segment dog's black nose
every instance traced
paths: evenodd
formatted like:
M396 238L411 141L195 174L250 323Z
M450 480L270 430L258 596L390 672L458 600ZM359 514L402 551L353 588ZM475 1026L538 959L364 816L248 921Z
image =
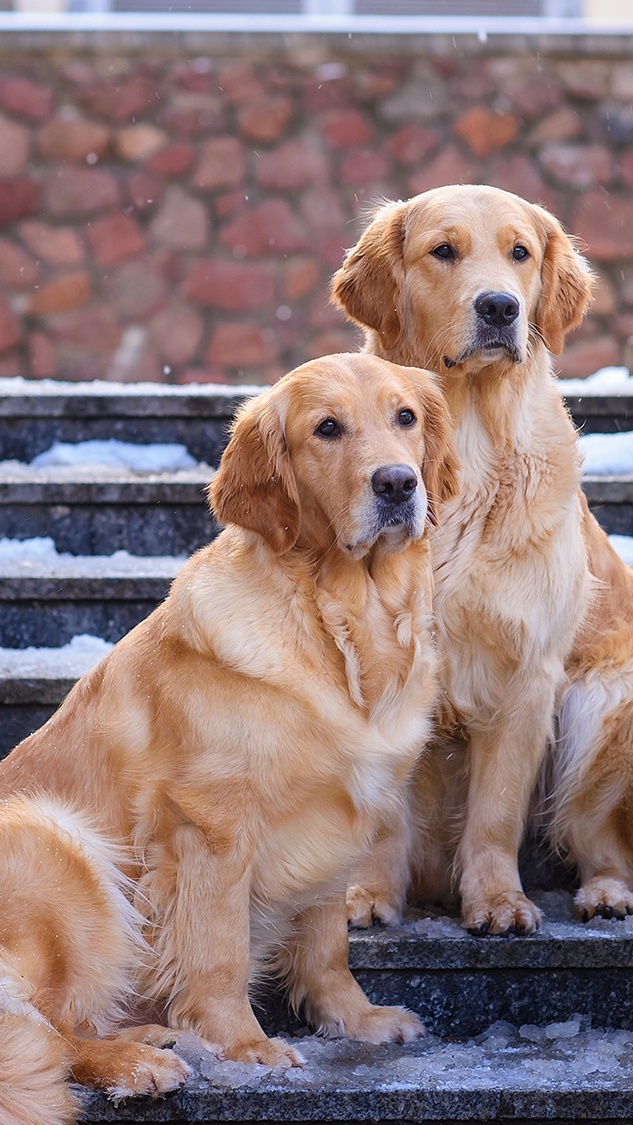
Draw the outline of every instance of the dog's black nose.
M381 466L372 474L371 482L374 493L393 504L399 504L406 500L417 488L417 478L414 472L410 467L400 464Z
M515 297L507 293L490 291L479 294L474 303L476 312L488 325L500 328L508 326L518 317L520 310L519 302Z

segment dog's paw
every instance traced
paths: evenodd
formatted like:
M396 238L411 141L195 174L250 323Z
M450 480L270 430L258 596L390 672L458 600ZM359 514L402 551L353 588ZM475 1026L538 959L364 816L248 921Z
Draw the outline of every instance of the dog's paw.
M402 913L400 902L396 903L389 900L388 894L376 892L359 885L355 885L348 888L346 898L348 924L355 928L368 928L375 924L394 925L401 921Z
M142 1096L159 1096L182 1087L191 1073L190 1067L171 1050L164 1050L139 1043L129 1059L129 1065L122 1067L114 1082L106 1086L106 1091L110 1100L117 1103L126 1098Z
M542 918L540 910L521 892L515 891L498 895L488 901L480 902L473 906L464 908L463 913L462 926L475 936L498 935L524 935L532 933L540 926Z
M352 1020L344 1019L341 1023L339 1031L349 1038L377 1045L392 1042L404 1043L420 1038L426 1033L424 1027L418 1016L402 1007L384 1007L371 1005L369 1010Z
M193 1036L199 1043L203 1047L219 1060L224 1058L222 1049L218 1044L214 1044L205 1039L195 1035L190 1030L173 1028L154 1024L143 1027L139 1036L136 1041L159 1048L177 1048L181 1041L189 1042ZM131 1034L127 1037L132 1038Z
M263 1038L229 1048L225 1048L224 1055L229 1060L246 1063L258 1063L272 1068L279 1067L287 1068L304 1066L305 1060L300 1052L279 1038Z
M622 881L616 878L600 877L595 877L584 884L577 893L574 900L574 907L576 915L581 921L586 922L597 915L606 918L622 919L626 916L633 914L633 891Z

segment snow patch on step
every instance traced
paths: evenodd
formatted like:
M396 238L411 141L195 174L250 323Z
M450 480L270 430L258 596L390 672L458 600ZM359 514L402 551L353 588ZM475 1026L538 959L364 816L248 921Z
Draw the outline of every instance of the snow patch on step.
M137 444L113 439L103 440L91 440L75 443L55 442L50 449L39 454L30 462L33 468L67 467L92 465L143 473L175 472L197 468L198 464L183 444L174 443Z
M58 552L53 539L49 537L37 537L24 540L0 538L0 574L5 577L11 577L108 578L174 577L186 560L186 556L163 556L149 557L135 556L122 549L108 556L79 556Z
M583 460L583 475L612 476L633 475L633 432L620 432L618 433L592 433L580 435L578 442Z
M585 379L557 379L558 387L565 396L601 395L633 395L633 377L627 367L604 367Z
M629 566L633 566L633 537L617 534L613 534L608 537L611 544L623 561Z
M14 649L0 648L0 677L7 679L77 679L96 665L115 645L90 634L76 635L67 645L57 648L43 648L33 647L22 649Z
M132 443L114 439L69 443L57 442L49 449L39 454L29 463L16 460L0 461L0 474L5 481L18 481L27 479L81 481L130 475L134 477L157 477L164 473L179 481L197 479L201 476L209 480L217 470L206 463L196 461L184 445L177 443Z
M208 383L177 385L145 382L127 383L99 380L80 382L67 382L49 379L33 380L20 377L2 377L0 381L0 396L19 396L35 394L42 397L51 396L79 397L87 395L102 396L120 395L130 397L145 395L171 397L185 397L193 395L205 395L211 397L222 395L233 398L261 392L267 387L257 384L222 384Z

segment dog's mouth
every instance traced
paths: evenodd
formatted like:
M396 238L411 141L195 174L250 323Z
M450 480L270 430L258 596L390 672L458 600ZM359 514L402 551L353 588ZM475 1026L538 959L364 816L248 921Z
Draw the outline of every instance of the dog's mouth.
M345 544L346 550L354 557L360 557L373 547L379 540L393 548L410 540L418 538L424 533L424 521L420 520L416 505L408 501L398 506L396 510L380 510L382 506L375 510L371 522L359 536L358 541Z
M479 332L475 338L457 355L453 357L446 355L442 358L446 368L450 369L465 363L474 356L480 354L491 357L498 352L505 353L515 365L522 362L522 356L514 338L514 334L500 330L493 332Z

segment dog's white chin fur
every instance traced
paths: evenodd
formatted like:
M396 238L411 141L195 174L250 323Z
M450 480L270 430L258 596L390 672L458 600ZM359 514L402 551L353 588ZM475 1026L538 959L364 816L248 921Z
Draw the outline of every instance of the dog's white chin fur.
M413 540L422 538L424 531L424 520L420 520L419 526L412 527L406 523L397 524L384 527L374 537L367 541L359 541L353 544L346 544L345 550L353 559L362 559L375 545L380 545L385 554L393 554L402 550Z

